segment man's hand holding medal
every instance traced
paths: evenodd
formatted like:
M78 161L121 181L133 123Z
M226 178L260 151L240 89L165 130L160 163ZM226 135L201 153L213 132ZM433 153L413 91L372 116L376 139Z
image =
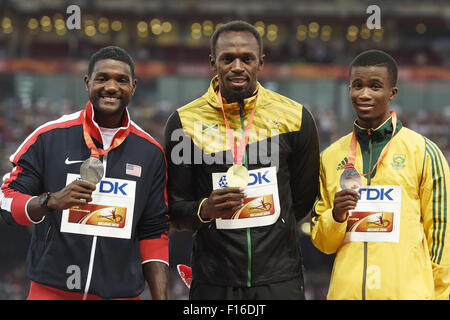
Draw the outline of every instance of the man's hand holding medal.
M76 180L71 183L59 191L51 194L51 196L48 202L48 207L52 209L59 210L64 210L72 207L78 205L84 205L87 203L92 201L92 193L96 188L95 184L88 181L80 180Z
M359 190L362 185L362 180L361 176L355 168L351 165L346 167L340 178L340 185L342 190L336 193L334 200L332 213L334 219L338 222L343 222L347 220L348 215L348 211L355 209L359 196Z
M203 219L210 219L219 218L230 213L239 210L243 206L243 202L246 195L244 192L245 188L235 187L227 187L229 188L219 189L213 190L210 195L203 203L201 207L200 216Z
M91 157L82 163L80 170L80 175L82 180L76 180L74 181L58 192L52 193L51 198L48 203L48 206L53 209L64 210L76 205L83 205L92 201L92 193L96 188L96 184L99 183L104 174L104 168L102 162L97 158Z

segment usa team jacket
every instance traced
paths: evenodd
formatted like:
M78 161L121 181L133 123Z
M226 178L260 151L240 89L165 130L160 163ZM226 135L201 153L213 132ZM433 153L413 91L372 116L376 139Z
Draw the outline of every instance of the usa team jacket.
M314 245L327 254L336 253L328 295L330 299L449 299L450 289L450 235L448 222L450 175L447 161L436 145L425 137L405 127L397 120L397 129L388 151L372 176L363 176L363 185L380 186L401 186L401 208L399 242L374 242L344 241L348 222L338 223L333 219L332 210L335 193L339 191L339 180L348 156L351 134L344 136L325 150L321 156L320 187L320 199L316 202L311 221L311 235ZM392 121L390 117L383 125L376 129L364 129L354 125L358 142L356 157L356 169L366 174L373 165L391 137L392 131ZM361 197L366 193L360 192Z
M318 193L319 161L319 149L317 131L314 121L308 110L299 104L259 85L254 118L244 161L250 170L276 166L276 174L281 207L280 217L273 224L259 227L231 229L217 229L215 219L209 223L201 223L197 215L200 203L209 196L213 188L212 173L226 173L234 161L226 137L224 119L216 93L218 89L218 79L214 78L207 92L198 99L179 109L170 116L166 125L165 142L169 176L168 191L170 215L174 226L180 229L195 229L192 258L193 281L215 285L244 287L266 284L295 278L302 275L302 266L299 237L296 222L308 214ZM239 144L242 134L242 126L246 126L254 104L255 96L244 100L243 107L237 103L223 104L227 118Z
M105 167L105 177L136 181L135 203L132 224L131 239L124 239L60 232L62 211L53 210L34 226L31 242L27 258L27 273L30 279L39 284L66 291L79 292L106 298L128 298L138 296L144 289L144 278L141 263L156 260L168 263L168 227L166 181L166 162L164 152L160 145L134 123L130 119L127 111L120 130L115 134L125 134L126 138L121 145L107 153L107 159L100 157ZM26 206L31 197L47 192L56 192L65 187L68 173L79 174L82 161L90 157L90 151L84 142L82 121L83 113L87 114L87 126L96 146L102 148L102 139L98 126L94 121L92 105L88 102L86 109L40 126L28 137L10 158L14 169L4 177L0 195L2 216L10 224L33 225L26 211ZM67 280L78 266L81 276L79 283ZM127 171L127 164L142 168L140 173ZM69 289L67 283L72 283Z

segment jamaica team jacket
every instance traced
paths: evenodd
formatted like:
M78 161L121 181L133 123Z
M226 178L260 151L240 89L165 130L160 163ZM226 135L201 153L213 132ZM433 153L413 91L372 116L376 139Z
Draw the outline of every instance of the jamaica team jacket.
M198 99L177 110L169 119L166 127L165 142L169 173L168 192L170 215L176 229L195 229L192 259L193 281L214 285L250 287L302 277L302 265L298 230L296 223L308 214L318 193L319 161L319 150L316 125L309 111L301 105L258 84L258 95L244 100L242 104L225 102L224 109L238 144L256 101L256 107L243 162L251 172L247 193L252 188L263 190L270 185L266 192L279 199L279 203L260 197L255 205L247 204L254 214L252 220L276 218L263 225L231 228L223 227L217 219L207 223L200 222L197 214L201 203L217 186L226 187L225 174L234 162L228 142L224 117L217 97L218 83L217 77L212 80L208 91ZM239 219L235 216L226 221L231 225L241 222L245 224L250 218Z
M168 262L168 225L166 190L166 165L164 152L161 146L146 133L130 120L127 111L120 129L115 135L126 135L125 140L117 147L100 157L105 168L104 178L97 186L96 191L107 193L113 199L115 195L129 196L134 203L132 219L129 225L130 237L121 238L61 232L62 214L61 210L53 210L34 226L32 237L27 259L27 275L34 283L66 291L82 293L98 296L102 298L130 298L138 296L144 289L144 279L141 262L156 260ZM68 175L79 176L81 163L90 157L90 152L83 138L83 117L86 113L87 127L97 147L102 149L102 139L98 126L94 121L92 105L88 102L86 109L40 126L26 139L10 159L14 167L12 171L4 176L0 194L2 216L10 224L33 225L26 211L26 204L32 196L37 196L44 192L57 192L66 186ZM68 279L75 269L81 271L79 282ZM134 195L128 194L130 184L135 186ZM119 184L110 181L121 181Z
M449 299L450 289L450 235L448 222L450 175L447 161L435 144L426 138L405 127L397 119L397 129L386 155L371 176L364 176L357 207L362 203L368 205L364 210L359 210L342 223L338 223L333 219L332 210L335 193L339 191L339 180L348 156L351 134L344 136L325 150L321 156L320 187L321 198L316 202L311 221L311 235L314 245L327 254L336 253L328 295L329 299ZM390 117L383 125L374 130L360 128L355 123L354 127L358 142L355 165L358 171L366 174L376 161L392 135L392 121Z

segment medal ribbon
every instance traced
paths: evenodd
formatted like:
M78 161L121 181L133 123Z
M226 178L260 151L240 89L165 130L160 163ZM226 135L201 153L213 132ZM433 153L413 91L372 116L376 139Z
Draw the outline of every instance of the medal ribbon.
M364 176L368 175L369 176L370 176L386 154L390 146L390 144L394 135L396 130L396 126L397 118L396 113L393 111L389 111L391 115L392 119L392 124L393 128L392 135L388 143L381 154L371 170L366 174L361 174ZM352 137L351 139L349 152L348 157L348 162L345 166L345 168L355 168L354 163L355 165L356 154L357 140L356 136L355 129L353 129Z
M234 164L242 164L243 156L244 155L246 146L248 142L249 135L249 131L251 127L256 107L257 95L254 101L254 106L251 113L250 117L248 119L247 125L243 133L243 137L238 147L234 138L233 133L231 129L224 110L222 97L219 89L218 91L218 98L221 109L223 114L226 127L227 139L230 145L233 157Z
M125 139L130 131L129 126L120 134L119 134L123 129L119 130L114 137L110 147L106 150L102 149L96 147L93 141L89 132L88 122L87 115L87 110L82 110L83 126L83 131L84 139L88 148L91 150L91 157L98 158L102 155L106 154L111 150L119 146ZM90 100L87 104L87 108L91 108L93 110Z

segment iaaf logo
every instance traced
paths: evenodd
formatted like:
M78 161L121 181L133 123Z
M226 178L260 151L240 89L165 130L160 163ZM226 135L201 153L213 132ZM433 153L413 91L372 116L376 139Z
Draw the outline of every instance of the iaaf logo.
M267 170L263 172L259 171L254 173L249 173L249 181L248 186L258 185L265 184L270 184L271 182L268 177L269 171ZM220 178L219 182L219 186L223 188L227 188L228 186L226 179L226 175L225 174Z
M395 195L390 193L395 189L391 188L381 188L377 189L373 188L362 188L359 190L360 196L359 200L363 199L364 200L385 200L394 201L393 197Z

